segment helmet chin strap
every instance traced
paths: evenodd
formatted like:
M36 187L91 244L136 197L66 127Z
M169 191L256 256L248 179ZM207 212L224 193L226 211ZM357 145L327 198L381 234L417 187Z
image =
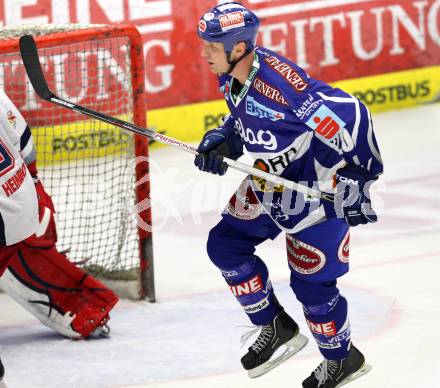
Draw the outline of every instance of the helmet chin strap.
M227 53L227 61L229 65L230 65L228 70L226 72L228 75L234 70L237 64L249 54L254 50L247 48L243 55L234 61L231 60L231 52Z

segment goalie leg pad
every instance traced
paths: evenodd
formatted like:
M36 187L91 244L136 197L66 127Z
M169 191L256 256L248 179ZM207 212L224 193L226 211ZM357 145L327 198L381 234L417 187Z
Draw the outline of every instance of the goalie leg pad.
M110 311L118 301L118 297L107 287L70 262L64 255L56 250L55 246L46 249L33 247L25 243L19 243L6 271L0 279L0 287L17 302L39 319L42 323L68 338L85 338L108 322Z

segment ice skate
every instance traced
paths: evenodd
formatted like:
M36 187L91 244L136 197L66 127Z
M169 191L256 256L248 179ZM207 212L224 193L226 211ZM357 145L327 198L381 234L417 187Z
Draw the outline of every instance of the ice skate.
M371 370L371 366L365 364L365 359L361 352L355 347L352 344L348 357L342 360L324 360L312 373L308 378L303 381L303 388L335 388L340 387L362 376Z
M301 350L307 344L308 339L299 332L299 328L295 321L284 311L277 316L271 324L262 326L259 336L249 349L248 353L243 356L241 360L243 366L248 372L249 377L254 378L258 377L268 372ZM284 345L285 348L281 354L272 357L277 350ZM255 333L256 329L250 333L251 334Z

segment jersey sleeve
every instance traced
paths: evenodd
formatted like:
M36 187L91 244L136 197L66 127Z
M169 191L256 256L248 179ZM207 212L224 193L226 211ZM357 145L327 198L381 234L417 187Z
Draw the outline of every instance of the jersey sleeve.
M8 135L8 137L17 150L21 155L27 165L28 165L36 161L36 153L33 139L30 128L25 120L17 108L3 91L0 91L0 103L1 115L0 120L3 127Z
M316 93L322 100L322 105L306 123L309 127L313 129L317 138L322 142L343 156L344 160L348 163L366 168L372 175L377 176L383 172L383 163L374 131L371 115L367 107L360 101L356 98L338 89L333 89L327 85L327 88Z
M339 89L334 88L322 82L311 79L303 72L302 76L307 87L300 93L285 82L280 82L283 94L285 98L297 117L306 128L313 131L315 139L320 145L319 149L328 149L325 153L329 159L336 160L341 157L347 164L352 164L364 167L374 176L380 175L383 171L383 163L374 132L371 114L365 105L355 97ZM315 155L318 160L320 155Z

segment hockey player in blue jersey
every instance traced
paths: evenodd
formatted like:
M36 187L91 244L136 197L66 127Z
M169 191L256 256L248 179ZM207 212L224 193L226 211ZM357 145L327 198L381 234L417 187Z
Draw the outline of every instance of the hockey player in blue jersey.
M220 87L230 111L222 126L205 134L198 148L195 164L200 170L223 176L227 168L222 157L237 159L246 151L256 160L254 166L271 173L335 195L335 203L315 199L272 185L256 177L248 176L227 205L221 221L210 231L207 247L209 257L218 268L251 322L261 329L258 337L241 360L250 377L259 377L307 345L307 338L300 333L298 326L277 301L265 263L255 253L256 247L267 239L274 239L282 232L286 233L287 257L291 275L290 285L296 297L302 305L307 323L325 360L302 382L305 388L335 388L365 374L369 369L361 352L351 343L347 301L337 288L337 279L349 270L349 227L378 221L370 205L369 189L383 169L369 111L359 100L341 90L314 79L290 60L255 44L259 23L257 16L239 3L232 2L219 5L207 11L198 22L198 34L202 41L201 55L207 62L212 72L218 75ZM278 357L272 357L281 344L285 351Z

